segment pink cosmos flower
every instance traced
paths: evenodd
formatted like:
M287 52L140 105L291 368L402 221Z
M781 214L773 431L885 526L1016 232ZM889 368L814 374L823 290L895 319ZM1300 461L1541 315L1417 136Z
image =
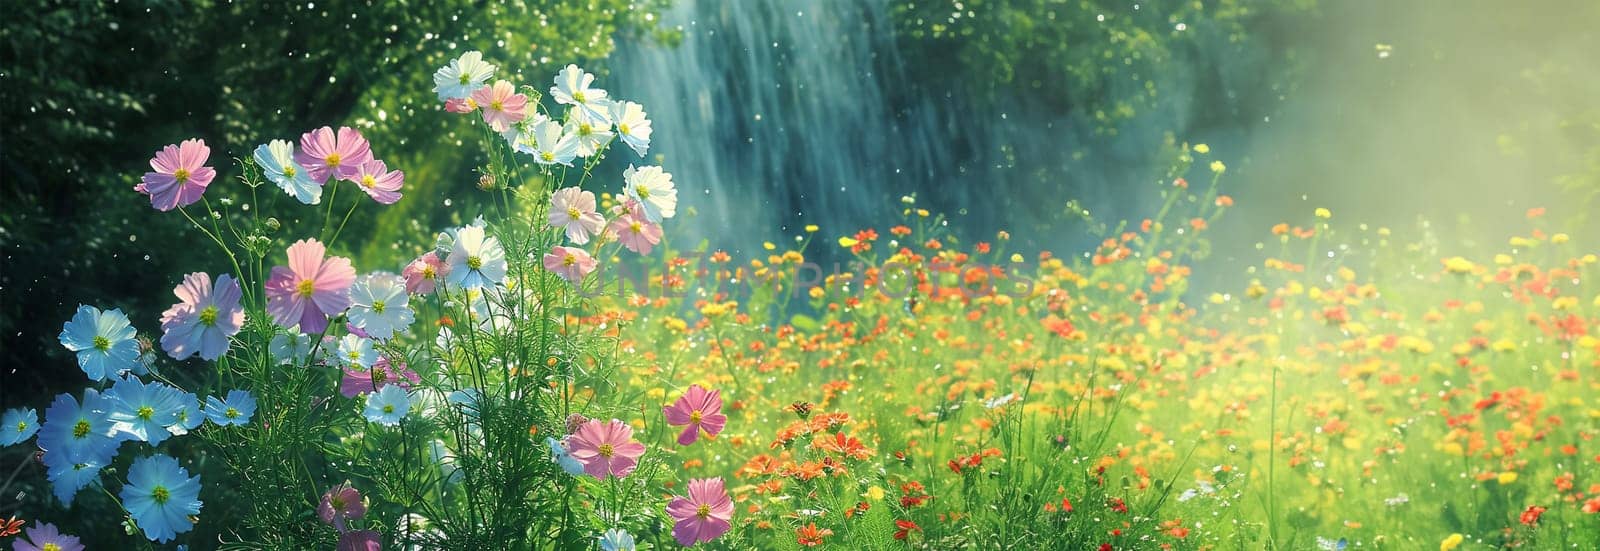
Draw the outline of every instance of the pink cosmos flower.
M583 249L572 247L555 246L542 259L544 267L572 283L577 284L587 275L596 269L598 262Z
M381 551L381 533L374 530L357 530L342 533L336 545L336 551Z
M395 384L410 390L411 385L420 383L420 377L415 371L411 370L402 362L398 363L398 368L394 368L387 357L380 357L369 370L360 370L353 366L345 366L343 370L344 374L340 387L340 393L347 398L354 398L363 393L371 393L376 392L389 384Z
M445 100L445 108L447 112L462 114L469 113L478 109L478 104L470 98L453 98Z
M509 81L499 80L491 86L480 88L471 94L470 99L482 109L483 120L496 132L504 132L511 124L523 120L526 116L525 110L527 99L525 95L515 92L515 88Z
M621 478L631 473L637 465L637 459L647 450L643 444L632 440L633 428L621 421L614 419L608 422L593 420L584 423L567 439L570 455L582 463L587 474L602 480L609 475Z
M150 164L154 171L145 173L141 181L134 189L149 196L153 207L161 211L169 211L174 208L186 206L198 201L216 174L214 168L203 166L209 156L209 149L201 139L189 139L178 145L167 145L151 159Z
M294 155L295 162L307 169L310 177L313 181L326 184L330 177L347 180L358 181L361 165L374 159L368 142L357 130L347 127L340 127L336 136L330 127L326 126L303 134L299 148Z
M308 239L296 242L288 248L289 266L277 266L272 269L264 288L268 299L267 311L279 325L289 329L298 324L301 332L312 335L319 334L327 328L329 318L337 316L351 305L349 290L355 279L355 272L348 257L325 257L326 247L317 240Z
M582 245L588 242L592 236L598 234L605 225L605 219L596 211L596 200L593 193L576 187L567 187L554 192L548 219L551 227L564 229L567 238L575 244Z
M675 496L666 509L668 514L676 520L673 529L673 536L679 544L686 547L716 539L730 530L733 506L721 477L706 479L691 479L688 484L688 497Z
M628 213L615 218L607 227L606 231L620 242L623 246L629 250L642 255L647 255L662 239L663 231L660 225L649 221L645 216Z
M174 294L182 300L164 312L161 317L163 334L160 342L164 350L174 359L183 360L197 353L203 360L214 361L228 351L230 337L239 332L245 319L245 314L240 304L242 293L241 286L228 274L220 274L214 286L208 274L197 272L186 275L182 283L174 289Z
M36 526L26 529L26 538L19 537L12 541L12 551L84 551L85 547L77 537L60 533L57 527L49 523L37 523ZM13 522L16 516L12 516Z
M360 185L361 189L379 203L387 205L396 203L403 196L399 191L404 179L404 173L398 170L392 171L387 170L386 164L380 160L370 160L358 166L358 175L354 180Z
M702 428L710 436L714 437L722 431L727 420L726 416L721 413L722 401L719 391L705 389L699 385L692 385L672 406L664 407L663 411L669 424L673 426L687 426L676 441L682 446L687 446L695 442Z
M333 487L324 494L318 508L318 515L322 521L331 525L341 532L347 531L345 520L358 520L365 517L366 507L360 492L351 486L350 482L346 482Z
M431 294L435 289L438 281L450 272L450 267L435 251L431 251L415 259L405 267L402 271L407 291L412 294L423 295Z

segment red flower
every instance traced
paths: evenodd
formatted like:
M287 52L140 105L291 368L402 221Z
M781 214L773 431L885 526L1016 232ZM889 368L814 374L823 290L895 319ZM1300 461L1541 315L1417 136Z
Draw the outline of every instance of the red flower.
M1113 551L1112 545L1108 543L1102 543L1099 548L1099 551Z
M0 520L0 537L8 537L18 534L26 521L18 519L14 514L9 520Z
M810 547L819 545L823 543L823 538L832 535L833 531L829 529L819 529L813 521L806 526L797 530L797 537L799 545Z
M1124 501L1120 498L1112 498L1108 505L1112 510L1118 513L1127 513L1128 509Z
M896 520L895 524L898 530L894 534L894 538L897 540L906 540L910 531L921 531L920 527L915 523L909 520Z
M1520 521L1526 525L1532 526L1538 523L1540 518L1547 508L1535 505L1530 505L1520 516Z

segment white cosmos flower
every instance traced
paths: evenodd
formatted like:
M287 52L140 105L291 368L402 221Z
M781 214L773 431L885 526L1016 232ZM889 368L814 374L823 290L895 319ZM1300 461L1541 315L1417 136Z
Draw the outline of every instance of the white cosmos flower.
M652 130L650 121L642 105L634 102L625 101L612 103L610 110L611 119L615 122L616 132L624 143L642 157L646 155L650 144Z
M486 235L482 227L469 226L459 229L455 237L453 248L447 260L451 269L446 281L453 286L470 289L479 288L498 284L506 275L507 265L503 248L495 237Z
M583 109L572 109L564 129L564 133L573 136L577 144L576 151L577 156L588 158L595 154L615 136L610 123L604 119L589 116Z
M324 185L311 180L309 171L295 162L293 155L293 145L285 140L273 140L266 144L260 145L254 152L255 163L262 169L265 176L288 194L303 204L319 205Z
M435 90L440 101L467 98L476 90L483 87L496 71L496 66L483 61L481 51L468 51L434 74Z
M554 121L544 121L534 126L531 135L526 135L514 146L516 150L533 155L535 162L546 165L560 164L572 167L572 161L578 153L578 141L574 135L565 132L561 124ZM532 137L531 143L527 138Z
M665 172L658 166L635 167L631 165L623 173L625 184L624 195L638 202L646 217L652 222L659 223L664 219L674 217L677 204L677 194L670 174Z
M340 339L338 347L338 358L341 363L348 366L358 367L362 369L369 369L378 360L378 352L374 349L372 341L353 334L348 334Z
M591 87L595 78L593 74L586 72L575 65L570 64L558 73L554 80L555 84L550 91L553 98L560 104L572 105L585 111L595 119L607 120L610 101L606 90Z
M414 314L408 303L408 294L405 289L404 280L392 274L373 273L359 280L351 289L352 307L346 312L350 322L375 339L386 340L405 330L414 322Z

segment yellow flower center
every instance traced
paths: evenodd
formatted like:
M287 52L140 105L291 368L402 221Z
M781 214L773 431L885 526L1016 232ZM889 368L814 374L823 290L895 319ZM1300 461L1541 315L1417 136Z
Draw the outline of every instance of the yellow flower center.
M283 166L282 169L282 173L287 177L291 179L295 177L297 172L293 166Z
M691 411L690 420L691 424L696 424L701 422L703 418L702 412L698 410Z
M385 301L379 300L375 300L372 306L372 310L376 313L380 314L384 313L386 306Z
M471 98L466 98L465 103L469 110L475 110L479 107L475 100Z
M707 505L700 505L697 509L696 516L701 519L705 519L709 518L710 514L710 507Z
M638 234L642 233L642 225L640 222L634 221L629 226L632 233Z
M571 94L574 100L579 103L583 103L586 101L584 92L580 90L581 91L575 91Z
M186 183L190 176L190 172L186 169L181 168L176 170L173 174L178 183Z
M649 189L643 186L636 186L636 192L640 199L643 200L650 198L650 193Z
M231 419L237 418L241 414L238 410L232 407L228 407L224 413L224 417Z
M51 542L49 543L45 543L40 549L43 551L61 551L62 548L56 543Z
M383 369L375 368L372 371L372 376L371 378L375 386L383 383L386 379L386 375Z
M333 153L328 155L325 159L325 164L330 167L336 167L340 165L341 160L341 156L337 153Z
M152 498L159 506L164 504L171 498L169 490L162 486L157 486L152 490L151 495Z
M363 175L361 181L361 185L368 188L371 188L375 186L375 179L370 175Z
M26 421L19 421L16 426L17 432L21 433L27 430L28 425Z
M630 128L628 124L622 123L624 124L619 124L618 129L620 133L625 134L630 134Z
M149 406L142 406L137 411L137 416L141 419L147 421L152 419L154 412L153 408Z
M613 456L615 452L615 448L612 444L606 443L608 444L601 444L598 448L598 453L603 457L609 458Z
M459 83L462 85L468 85L471 81L470 75L466 73L462 73L459 78Z
M209 327L215 325L219 312L218 308L213 305L203 308L199 315L199 319L202 325Z
M578 130L578 134L586 136L592 134L593 130L591 125L588 123L580 123Z
M581 217L581 213L579 209L573 208L569 208L567 211L567 215L571 218L575 220Z
M481 268L483 263L481 257L477 256L468 256L466 263L467 267L472 270L477 270Z
M313 296L315 289L315 281L308 279L300 281L297 286L296 293L299 297L308 299Z
M563 266L567 266L569 267L575 265L577 261L575 255L569 253L564 256L562 262Z
M500 100L493 100L490 105L490 109L496 111L501 111L503 107L503 102Z
M382 409L383 413L388 414L393 413L395 409L393 405L384 405Z
M430 265L426 265L422 270L421 274L424 279L432 280L436 278L436 271L434 267Z
M547 162L553 162L555 158L554 154L551 152L541 152L540 155L541 159Z
M98 350L103 352L108 350L111 343L106 337L97 335L93 339L93 347Z
M90 423L86 420L79 420L75 425L73 431L73 435L75 439L81 439L87 436L91 428Z

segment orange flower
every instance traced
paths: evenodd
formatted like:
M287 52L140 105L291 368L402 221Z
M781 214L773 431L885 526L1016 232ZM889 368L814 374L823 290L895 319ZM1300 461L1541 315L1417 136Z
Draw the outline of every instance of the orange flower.
M819 529L813 521L806 526L797 530L797 537L799 545L810 547L821 545L824 538L833 534L833 531L829 529Z

